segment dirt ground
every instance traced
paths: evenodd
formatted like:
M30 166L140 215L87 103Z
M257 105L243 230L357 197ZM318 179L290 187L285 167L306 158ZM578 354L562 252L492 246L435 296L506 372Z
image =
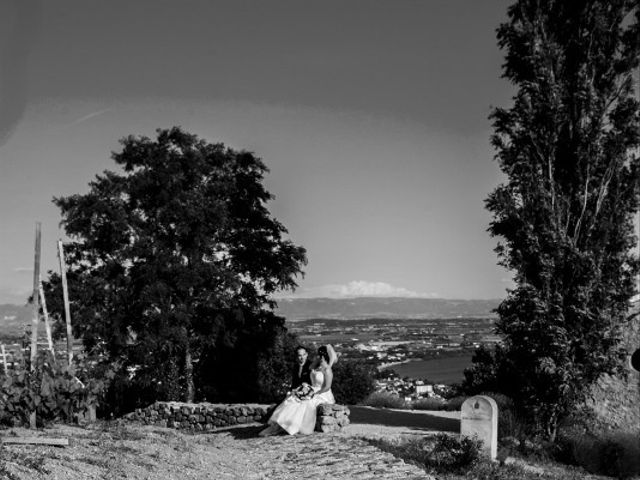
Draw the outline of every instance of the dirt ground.
M124 479L140 480L263 479L332 478L336 479L345 478L428 478L423 471L375 448L366 442L366 438L395 437L406 435L424 434L425 428L404 425L389 412L385 423L382 416L372 417L372 423L355 423L348 426L342 433L262 438L257 435L262 426L258 424L233 427L212 432L195 434L164 428L132 424L121 421L101 422L85 427L58 425L34 431L20 428L0 431L0 437L20 436L34 436L69 439L70 445L66 447L0 444L0 479L17 480L51 480ZM355 413L356 418L365 416L367 410ZM416 418L404 418L414 423Z
M307 436L287 435L264 438L257 435L264 425L253 424L224 428L213 432L191 433L166 428L136 424L122 421L101 422L84 427L64 425L55 425L45 429L32 430L20 428L0 431L0 438L27 437L67 438L71 445L63 447L0 443L0 480L153 480L295 480L299 479L422 480L433 479L423 470L379 449L377 440L428 435L440 432L458 433L460 412L429 412L376 409L368 407L353 407L351 414L352 423L339 433L316 433ZM549 465L544 468L522 465L538 473L549 473ZM602 477L583 475L584 480Z

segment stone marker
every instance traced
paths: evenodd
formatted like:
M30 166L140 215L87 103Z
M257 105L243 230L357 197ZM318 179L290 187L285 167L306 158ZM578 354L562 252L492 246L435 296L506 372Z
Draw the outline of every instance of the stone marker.
M495 460L497 456L498 416L498 408L495 400L487 396L474 396L465 400L461 408L461 437L475 437L483 442L482 450L491 460Z

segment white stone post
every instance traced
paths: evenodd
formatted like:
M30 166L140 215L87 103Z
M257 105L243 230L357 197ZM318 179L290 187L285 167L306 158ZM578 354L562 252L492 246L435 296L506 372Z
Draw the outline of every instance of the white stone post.
M491 460L495 460L497 456L498 420L498 408L495 400L487 396L474 396L465 400L461 408L461 437L475 437L483 442L483 451Z

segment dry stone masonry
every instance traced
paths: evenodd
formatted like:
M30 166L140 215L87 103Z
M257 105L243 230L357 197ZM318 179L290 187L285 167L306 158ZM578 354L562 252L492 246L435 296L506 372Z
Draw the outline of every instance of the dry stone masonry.
M348 407L336 404L320 404L317 409L316 425L315 430L322 432L333 432L341 430L342 428L350 423L349 416L350 412Z
M149 425L196 431L208 431L231 426L252 423L266 423L276 405L252 404L227 404L168 402L157 402L143 409L138 409L126 415L126 419ZM316 427L316 431L325 432L334 432L349 424L349 410L347 406L323 404L318 406Z
M143 409L137 409L133 412L125 416L125 418L150 425L180 429L202 431L242 424L267 421L271 406L266 405L250 404L235 405L203 403L196 404L179 402L156 402Z

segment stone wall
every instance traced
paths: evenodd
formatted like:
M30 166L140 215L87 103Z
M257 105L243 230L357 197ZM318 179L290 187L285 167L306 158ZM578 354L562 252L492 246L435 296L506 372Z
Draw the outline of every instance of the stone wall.
M315 431L328 432L338 431L350 423L349 416L350 412L348 407L336 404L322 404L318 406Z
M177 402L157 402L143 409L137 409L133 412L126 415L125 418L146 424L172 428L201 431L241 424L266 421L271 409L270 405L247 404L237 405L202 403L196 404Z
M259 422L266 423L276 405L252 404L226 404L167 402L157 402L143 409L137 409L123 418L149 425L196 431L208 431L236 425ZM316 429L323 432L336 431L349 424L349 410L347 406L323 404L318 407Z

